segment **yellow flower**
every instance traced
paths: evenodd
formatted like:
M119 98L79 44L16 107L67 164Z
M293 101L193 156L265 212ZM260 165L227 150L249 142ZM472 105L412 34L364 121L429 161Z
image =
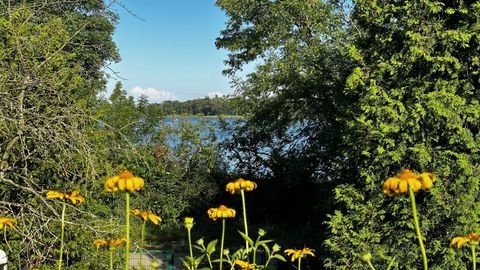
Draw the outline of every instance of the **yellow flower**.
M126 243L126 239L122 239L124 238L120 239L112 239L108 241L108 246L110 247L114 247L124 245Z
M74 205L85 202L85 198L83 196L82 197L78 191L73 191L69 194L70 193L64 193L57 191L48 191L46 195L47 198L50 199L55 199L66 200L64 201L70 200Z
M149 220L156 225L160 225L158 224L162 221L160 217L152 212L153 211L142 211L139 209L134 209L130 211L131 214L138 217L143 218L144 221Z
M132 192L141 190L144 186L144 179L139 177L135 177L132 172L128 170L124 170L118 175L111 177L106 180L104 184L105 190L109 192L124 191Z
M257 186L258 185L254 182L249 180L242 179L244 178L240 178L236 180L236 181L228 183L226 186L226 191L232 193L230 194L234 194L242 190L246 191L250 191L254 190Z
M12 218L2 217L0 217L0 230L2 230L6 227L13 228L16 224L16 219Z
M217 208L210 208L208 211L209 218L210 218L213 220L230 218L234 218L236 214L236 211L223 205L221 205Z
M296 260L304 257L308 255L312 256L316 256L314 254L314 250L306 247L304 247L304 248L300 250L294 249L287 249L283 252L285 253L289 256L291 256L291 260L292 262Z
M97 239L93 241L93 245L94 245L98 248L102 247L106 247L107 245L107 240L101 239Z
M63 200L65 198L65 194L61 192L57 191L48 191L46 195L47 198L50 199L59 199Z
M126 240L124 239L97 239L93 241L93 243L97 248L104 247L109 247L109 248L118 246L122 245L126 243Z
M192 217L185 217L184 220L184 224L185 228L189 230L193 228L194 222L194 218Z
M431 188L435 180L435 176L433 174L425 172L418 175L408 169L404 169L397 177L391 177L386 180L383 185L383 191L386 195L390 196L397 195L408 192L409 188L416 192L423 188L423 189L427 189Z
M480 241L480 234L476 233L471 233L466 236L460 236L454 237L451 241L450 246L458 249L459 248L460 248L466 244L470 243L473 245L478 245L478 244Z
M65 199L70 200L74 205L79 203L83 203L85 202L85 198L84 197L80 195L78 191L74 191L70 193L72 194L65 194Z
M240 260L236 259L234 263L239 266L243 270L253 270L255 265L253 264L251 264L247 262Z

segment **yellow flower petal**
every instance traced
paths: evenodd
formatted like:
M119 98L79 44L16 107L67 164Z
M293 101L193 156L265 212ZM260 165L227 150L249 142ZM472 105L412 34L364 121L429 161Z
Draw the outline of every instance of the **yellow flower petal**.
M419 178L421 182L423 190L424 189L428 189L432 187L435 180L435 176L431 173L423 173L419 175Z
M383 185L383 189L384 193L388 195L388 196L392 196L396 194L396 190L398 190L398 185L400 181L400 179L392 177L386 180Z
M136 177L132 178L133 185L133 189L136 191L137 191L141 190L144 186L144 179L139 177Z
M97 239L93 241L93 245L94 245L98 248L102 247L106 247L107 245L107 241L103 239Z
M129 211L131 212L130 213L133 215L138 216L140 217L141 215L141 210L139 209L133 209Z
M408 190L408 182L406 181L400 181L398 185L398 188L396 192L399 193L406 193Z
M422 185L420 181L414 178L411 178L407 179L407 182L410 188L412 188L413 192L415 192L419 191L422 187Z
M153 223L156 225L160 225L158 224L162 221L160 217L159 216L154 214L155 213L150 212L148 215L148 219Z
M104 186L105 190L109 192L116 192L118 190L118 186L117 185L119 177L118 176L114 176L114 177L109 178L105 181Z
M307 247L304 247L304 248L300 250L294 249L288 249L284 250L284 253L291 257L291 260L292 262L298 259L298 258L302 258L308 255L311 256L315 256L314 254L314 250Z
M74 191L70 194L65 194L65 199L70 200L74 205L77 204L86 202L84 197L80 195L78 191Z
M122 238L123 239L113 239L109 240L108 245L110 247L114 247L122 245L126 243L126 240Z
M134 184L132 178L128 178L130 179L125 179L125 188L126 190L131 192L135 191L134 186Z
M0 229L3 229L5 227L13 228L16 224L16 219L12 218L2 217L0 217Z
M307 247L304 247L302 250L302 255L307 256L305 255L315 256L314 251L314 250Z
M231 182L227 184L226 187L226 191L232 194L234 194L236 189L235 188L235 183Z
M462 236L460 237L454 237L451 242L450 245L450 246L458 249L459 248L460 248L471 240L466 237L462 237Z
M49 199L61 199L63 200L65 196L65 194L61 192L57 191L49 191L46 193L46 197Z
M124 191L126 187L126 179L124 178L119 178L117 185L119 190L122 191Z
M255 265L253 264L251 264L247 262L246 262L238 259L234 261L234 264L239 266L241 270L253 270Z

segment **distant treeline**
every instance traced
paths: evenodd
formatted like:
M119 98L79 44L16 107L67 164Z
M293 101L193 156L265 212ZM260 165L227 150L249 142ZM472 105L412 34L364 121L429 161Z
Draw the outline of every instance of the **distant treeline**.
M165 101L161 103L150 104L150 106L156 107L155 110L161 112L165 115L171 115L175 114L186 115L200 115L204 116L219 115L237 115L237 111L235 108L233 100L231 98L221 97L216 97L212 98L206 97L201 99L196 99L185 101Z

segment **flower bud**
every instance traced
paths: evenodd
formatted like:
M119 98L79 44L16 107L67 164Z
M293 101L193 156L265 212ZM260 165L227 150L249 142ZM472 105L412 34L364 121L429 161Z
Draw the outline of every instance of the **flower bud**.
M365 252L361 254L360 257L361 260L366 263L370 262L372 258L372 256L370 252Z
M184 221L184 225L187 230L191 230L192 229L194 224L194 220L193 217L185 217Z
M279 246L277 243L275 243L272 248L273 253L274 252L277 252L281 250L280 244Z

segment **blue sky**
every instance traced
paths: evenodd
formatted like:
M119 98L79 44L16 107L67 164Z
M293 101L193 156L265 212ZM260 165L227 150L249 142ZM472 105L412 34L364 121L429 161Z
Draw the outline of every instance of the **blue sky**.
M226 16L215 4L215 0L122 0L123 5L140 18L137 18L118 6L113 7L121 15L113 38L119 49L122 59L120 63L112 64L111 68L117 72L122 79L114 79L109 82L107 89L107 95L111 92L116 81L121 81L128 94L137 97L141 94L147 95L151 103L166 100L186 100L218 94L229 94L233 92L228 78L221 74L227 54L224 50L217 50L214 43L220 32L225 27Z

